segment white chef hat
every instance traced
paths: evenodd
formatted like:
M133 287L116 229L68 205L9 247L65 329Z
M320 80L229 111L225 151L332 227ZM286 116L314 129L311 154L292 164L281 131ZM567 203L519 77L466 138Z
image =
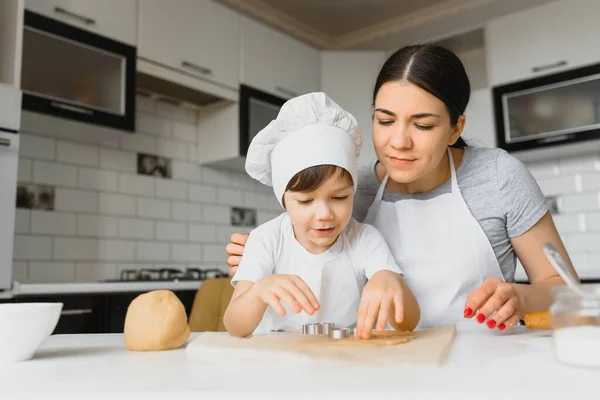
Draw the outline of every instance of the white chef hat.
M328 164L338 166L348 171L352 178L355 192L357 187L357 164L356 159L361 150L362 140L358 131L356 119L322 92L316 92L299 96L289 100L281 107L277 117L256 135L249 146L245 165L247 173L253 178L264 184L272 186L278 201L282 204L284 192L289 182L296 174L309 167Z

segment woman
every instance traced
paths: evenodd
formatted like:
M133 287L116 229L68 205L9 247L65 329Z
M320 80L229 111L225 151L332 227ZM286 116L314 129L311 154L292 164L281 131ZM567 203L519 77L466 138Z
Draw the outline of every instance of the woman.
M551 303L553 286L564 283L543 254L543 244L549 242L557 247L568 264L572 266L537 183L522 163L503 150L468 147L460 137L466 121L464 113L470 97L470 85L464 66L455 54L444 48L432 45L417 45L401 48L385 62L376 81L373 97L373 138L377 159L361 168L353 215L359 221L372 224L381 231L405 275L405 280L418 300L421 311L420 327L429 327L447 323L463 324L472 318L492 329L509 330L528 312L547 309ZM230 267L235 268L243 251L245 236L235 234L227 248ZM529 277L530 285L513 284L517 256Z

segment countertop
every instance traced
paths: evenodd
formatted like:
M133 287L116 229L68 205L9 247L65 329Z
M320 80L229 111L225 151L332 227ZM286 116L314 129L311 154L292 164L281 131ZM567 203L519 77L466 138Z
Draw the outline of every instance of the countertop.
M14 364L0 365L0 389L3 398L16 398L29 394L45 399L116 398L145 398L209 399L238 397L249 398L342 398L376 398L372 395L416 399L426 398L443 399L503 399L572 398L587 398L597 392L600 369L588 369L566 366L555 360L550 333L545 331L529 331L522 326L505 333L490 331L481 325L481 329L459 330L447 360L442 367L407 366L365 367L283 367L279 366L255 368L247 364L233 364L227 368L202 364L186 358L185 348L170 351L137 353L127 351L123 345L123 336L119 334L103 335L58 335L50 337L31 360ZM195 338L193 333L188 342Z

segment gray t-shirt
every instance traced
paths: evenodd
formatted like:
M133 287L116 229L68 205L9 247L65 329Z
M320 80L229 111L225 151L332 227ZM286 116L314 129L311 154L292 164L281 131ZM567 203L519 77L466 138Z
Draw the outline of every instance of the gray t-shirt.
M484 231L490 242L506 281L514 282L516 263L516 256L509 239L520 236L532 227L548 210L544 197L536 181L522 162L501 149L467 147L460 165L457 169L458 184L467 206ZM353 217L363 223L368 210L374 199L380 184L375 171L377 159L359 167L358 178L358 187L355 198ZM384 190L383 201L396 202L408 199L426 200L451 191L450 179L429 192L418 194L401 194Z

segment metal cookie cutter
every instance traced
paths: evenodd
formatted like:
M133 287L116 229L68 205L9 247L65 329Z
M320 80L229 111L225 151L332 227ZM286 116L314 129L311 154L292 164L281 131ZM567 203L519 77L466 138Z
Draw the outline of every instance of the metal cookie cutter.
M329 336L333 339L337 340L347 338L349 335L349 329L345 328L341 328L337 329L332 329L329 334Z
M302 325L302 333L308 335L313 335L324 334L328 335L334 327L334 323L314 323L310 324L306 324Z

